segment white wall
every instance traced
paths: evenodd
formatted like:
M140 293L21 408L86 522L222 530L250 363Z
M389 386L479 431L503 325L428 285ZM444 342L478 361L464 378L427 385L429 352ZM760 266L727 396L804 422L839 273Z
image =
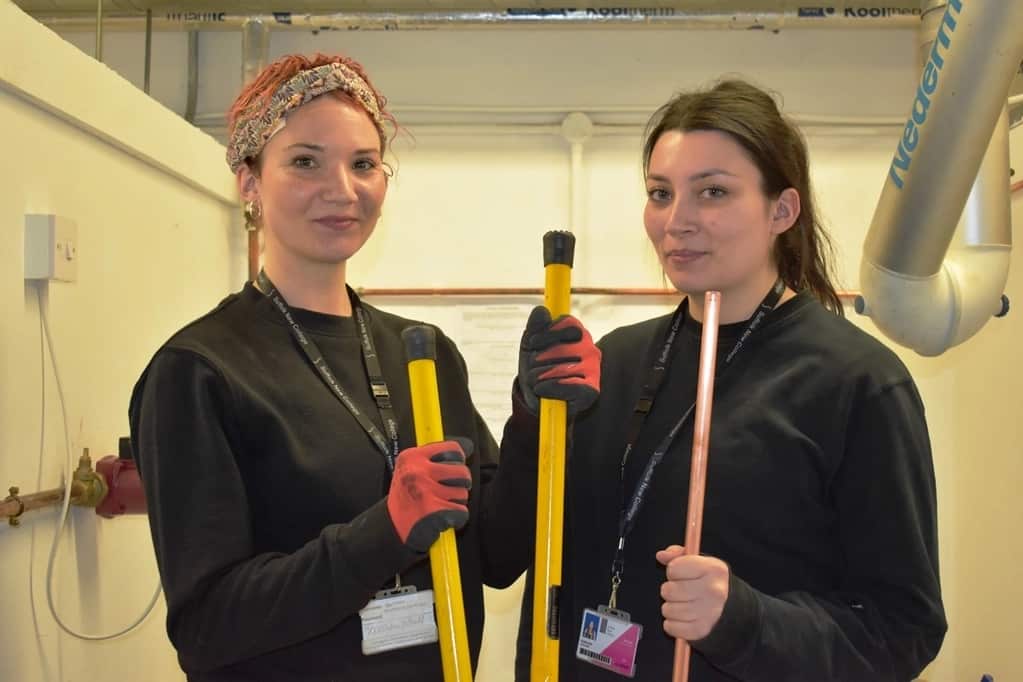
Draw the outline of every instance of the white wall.
M787 110L800 114L902 117L907 111L915 81L914 35L908 31L675 32L663 30L506 31L274 33L270 53L342 50L363 61L398 113L412 105L547 106L564 110L635 105L651 111L673 91L737 71L783 93ZM19 136L12 156L23 163L3 183L2 223L10 234L20 234L20 214L29 207L81 216L83 234L94 240L77 285L51 285L50 311L64 360L73 438L106 452L123 430L127 391L144 358L171 329L200 312L241 280L237 251L230 248L228 208L99 143L51 141L66 127L10 96L0 99L3 127L32 126L32 135ZM926 675L933 682L971 681L990 671L999 680L1023 679L1023 664L1014 655L1015 614L1023 603L1011 560L1019 551L1020 504L1012 495L1020 483L1019 419L1009 397L1023 389L1023 372L1011 361L1023 335L1020 313L990 323L975 339L937 359L924 359L902 352L920 386L928 411L938 477L942 573L951 629L940 657ZM539 239L547 229L569 227L569 147L559 136L437 135L409 124L417 143L401 139L396 150L400 164L377 234L351 267L352 284L368 287L542 286ZM655 287L663 283L642 234L638 127L632 137L595 137L583 149L585 207L574 229L579 239L574 281L579 286ZM855 289L859 252L900 130L888 127L869 135L814 128L809 134L819 204L840 248L841 285ZM7 256L2 342L10 347L0 394L0 483L34 481L33 451L37 448L38 358L37 318L14 253ZM148 668L150 680L180 680L157 614L131 642L80 646L56 634L43 613L41 644L29 630L14 633L15 666L0 660L0 679L68 679L72 669L95 671L101 649ZM235 34L205 33L201 37L199 113L223 112L240 84L240 41ZM517 609L516 593L489 593L489 627L478 678L482 682L508 681ZM0 613L28 614L21 590L27 579L27 530L0 529ZM156 35L153 95L179 113L185 108L185 35ZM656 314L667 302L581 296L576 309L597 335L624 321ZM149 541L140 527L123 539L118 533L135 519L99 523L98 561L114 564L127 553L148 562ZM447 302L379 299L380 304L442 323L456 338L467 310L502 300ZM152 578L151 563L121 577L130 592L115 610L108 585L101 586L100 611L108 628L143 602ZM141 85L142 36L107 33L105 54L113 69ZM1023 302L1023 260L1018 254L1007 294ZM185 264L198 272L178 294L164 287ZM224 168L212 152L194 161L210 174ZM48 451L46 488L56 483L56 446ZM77 599L70 576L60 585L70 612ZM91 52L92 35L72 34L67 38ZM49 416L48 442L56 443L61 431ZM54 176L53 158L76 160ZM52 515L37 516L40 532L52 529ZM63 665L64 675L45 678L38 671ZM1013 133L1016 160L1021 156L1019 133ZM147 113L156 128L170 121ZM509 353L506 375L514 373L514 357Z
M965 671L964 679L971 680L978 671L990 671L997 680L1023 679L1023 662L1019 656L1020 610L1023 605L1023 585L1020 581L1019 558L1023 543L1020 532L1023 522L1023 504L1019 493L1023 478L1023 423L1018 397L1023 393L1023 373L1016 359L1023 344L1023 316L1019 313L1023 298L1023 249L1016 247L1006 293L1017 308L1008 317L995 321L969 343L955 349L944 359L955 368L957 384L954 391L943 395L939 403L946 406L946 415L955 425L955 450L945 482L954 482L954 516L952 545L955 586L960 605L955 623L958 633L958 671ZM1015 131L1010 146L1013 167L1023 169L1023 133ZM1014 225L1023 224L1023 197L1018 191L1013 201Z
M75 220L78 228L79 277L75 283L55 282L42 287L65 395L71 446L76 457L87 446L95 459L116 452L117 436L127 435L127 405L131 387L154 348L185 320L209 308L243 277L240 252L230 235L238 230L231 177L222 162L222 148L167 109L5 3L0 3L0 122L5 160L0 166L0 365L0 485L18 485L23 493L60 486L64 434L52 371L46 380L45 449L40 472L41 397L40 314L35 285L23 280L23 216L27 213L55 213ZM183 680L164 632L162 604L137 632L117 641L88 644L61 634L46 608L45 589L47 556L55 525L55 510L28 513L20 528L0 522L0 672L0 680L39 682L79 679ZM140 517L101 521L91 511L80 510L62 539L53 584L59 614L71 628L93 635L116 631L138 616L154 591L157 577L146 520Z

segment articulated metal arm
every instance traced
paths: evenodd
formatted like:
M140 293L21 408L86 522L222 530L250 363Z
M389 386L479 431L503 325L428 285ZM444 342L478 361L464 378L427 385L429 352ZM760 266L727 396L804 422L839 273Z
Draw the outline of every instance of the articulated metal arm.
M927 0L921 28L923 69L907 123L900 140L864 246L860 275L863 294L856 302L857 311L870 316L885 336L924 355L937 355L975 334L991 316L1007 312L1007 301L1002 294L1008 274L1011 245L1008 142L1007 93L1023 52L1023 0L984 2L980 0ZM963 245L948 252L960 215L964 223Z

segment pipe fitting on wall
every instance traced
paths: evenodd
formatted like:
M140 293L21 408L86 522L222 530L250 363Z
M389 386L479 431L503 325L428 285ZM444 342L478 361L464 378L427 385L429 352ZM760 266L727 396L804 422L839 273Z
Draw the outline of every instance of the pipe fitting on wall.
M576 111L566 115L561 124L561 132L565 139L571 144L581 144L592 138L594 131L594 125L592 119L584 113Z
M96 470L104 479L109 489L109 493L96 508L97 514L106 518L127 514L146 514L146 500L140 477L135 463L131 458L108 455L97 462Z
M88 448L84 448L83 453L79 460L78 466L73 475L72 494L71 503L77 506L88 507L97 507L107 495L108 491L107 481L92 468L92 463Z
M26 510L25 503L19 496L20 490L18 486L11 486L9 489L9 496L3 500L4 504L10 503L14 506L12 512L7 515L9 526L20 526L20 518Z

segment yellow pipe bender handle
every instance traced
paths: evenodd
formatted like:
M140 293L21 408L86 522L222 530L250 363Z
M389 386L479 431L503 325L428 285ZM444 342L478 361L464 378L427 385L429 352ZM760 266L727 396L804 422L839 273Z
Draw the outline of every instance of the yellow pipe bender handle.
M445 682L471 682L472 675L455 534L451 528L442 532L429 551L438 624L438 632L444 678ZM444 440L435 363L436 354L434 329L426 326L412 326L401 332L406 351L417 446Z
M562 578L562 544L564 505L565 458L567 410L565 401L541 398L538 462L538 476L532 634L531 682L556 682L558 678L559 650L559 601ZM545 275L545 305L553 318L570 313L571 279L575 240L571 232L551 231L543 236Z

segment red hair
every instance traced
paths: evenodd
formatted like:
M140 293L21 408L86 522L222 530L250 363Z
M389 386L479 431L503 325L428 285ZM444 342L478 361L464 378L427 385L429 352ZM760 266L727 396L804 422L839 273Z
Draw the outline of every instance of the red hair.
M298 54L286 55L279 58L267 66L249 83L241 91L227 112L228 138L232 136L240 118L251 116L253 111L263 113L269 105L271 98L281 85L302 71L333 63L341 63L351 69L363 79L377 100L382 120L387 121L396 131L397 125L395 118L386 108L386 99L374 86L360 63L344 55L328 55L317 53L311 56ZM369 115L364 105L356 98L341 90L337 90L329 93L347 102L353 103ZM373 120L380 136L381 154L386 150L388 138L382 126Z

